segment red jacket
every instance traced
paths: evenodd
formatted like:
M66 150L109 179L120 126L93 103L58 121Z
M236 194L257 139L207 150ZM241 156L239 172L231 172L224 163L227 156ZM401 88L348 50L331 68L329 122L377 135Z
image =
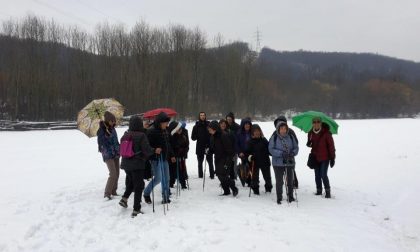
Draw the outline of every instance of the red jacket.
M323 123L322 126L321 131L317 134L312 131L314 130L311 130L308 134L308 139L307 146L312 148L311 151L315 156L318 162L329 160L334 160L335 158L335 150L334 141L332 137L332 134L330 133L328 125L327 125Z

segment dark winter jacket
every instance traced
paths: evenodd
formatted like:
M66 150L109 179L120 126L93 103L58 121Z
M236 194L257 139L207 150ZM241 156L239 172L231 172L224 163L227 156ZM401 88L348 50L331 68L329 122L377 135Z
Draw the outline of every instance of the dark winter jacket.
M334 160L335 158L335 151L334 140L333 140L331 132L330 133L328 124L322 123L322 127L320 132L317 135L312 129L308 134L308 139L307 146L312 148L311 151L315 156L318 162L329 160Z
M243 153L245 154L247 147L248 142L251 138L251 131L250 129L247 133L245 130L245 124L249 123L252 127L252 123L250 118L244 118L243 120L242 118L240 129L237 134L236 139L236 153L238 154Z
M226 115L226 120L227 118L227 117L231 117L233 121L232 125L227 124L227 129L229 133L233 133L233 135L236 135L238 132L240 128L240 125L239 124L235 122L235 117L233 113L231 112Z
M151 147L155 149L157 148L161 148L162 149L161 156L162 154L164 160L166 160L170 158L175 156L170 143L170 134L167 129L163 130L159 127L161 122L170 121L167 119L169 119L166 114L162 115L163 114L159 114L155 119L153 126L150 127L147 131L147 136ZM152 155L149 160L158 160L158 159L157 155Z
M227 133L223 132L218 128L213 136L211 136L210 144L210 148L215 157L215 161L217 165L217 163L222 163L227 166L229 167L233 161L233 157L235 153L234 150L233 144L230 138Z
M269 158L270 154L268 148L268 144L269 144L268 140L264 137L260 138L254 138L252 139L248 142L248 146L246 152L247 155L252 155L252 158L255 163L255 166L259 168L266 167L270 167L271 163Z
M199 155L204 155L205 153L205 149L209 147L210 137L210 135L207 128L209 124L209 121L204 121L198 120L194 126L192 132L191 138L193 141L197 141L196 146L196 154Z
M103 159L104 162L110 159L119 158L120 145L119 145L117 133L114 127L109 127L104 123L106 122L100 121L100 126L97 132L98 151L101 152Z
M171 136L171 145L175 155L175 157L180 158L187 158L187 156L189 148L189 144L188 135L184 135L186 134L183 132L181 134L175 133L175 134Z
M121 140L131 137L133 142L133 151L136 155L130 158L122 158L121 164L121 168L127 171L131 171L145 169L145 163L148 158L154 153L154 150L150 147L149 142L145 133L145 129L143 127L143 123L141 119L137 116L130 117L129 128L125 133Z

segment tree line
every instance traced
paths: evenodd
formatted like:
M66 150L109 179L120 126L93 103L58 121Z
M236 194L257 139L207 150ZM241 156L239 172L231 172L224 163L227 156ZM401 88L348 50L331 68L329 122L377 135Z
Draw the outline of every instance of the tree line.
M78 111L94 98L114 97L126 107L128 114L138 113L157 107L175 107L182 117L195 117L198 111L223 114L233 110L240 116L259 114L263 116L280 113L285 110L321 110L335 117L351 118L356 117L364 118L410 116L420 112L420 77L415 74L420 72L420 66L413 62L407 62L376 55L351 55L338 60L342 54L299 52L278 52L265 48L259 53L251 50L249 45L241 41L226 43L221 35L211 39L199 28L190 28L180 25L170 25L166 27L153 27L141 20L128 30L124 25L104 23L98 24L94 32L89 33L75 26L64 26L54 21L34 16L28 16L22 19L11 19L2 23L0 34L0 119L25 120L74 120ZM365 56L364 65L355 60Z

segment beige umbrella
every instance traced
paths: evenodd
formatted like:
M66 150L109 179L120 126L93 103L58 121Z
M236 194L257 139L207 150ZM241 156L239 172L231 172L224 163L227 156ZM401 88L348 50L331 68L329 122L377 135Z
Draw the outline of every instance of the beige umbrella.
M99 123L103 118L105 111L112 113L116 118L118 125L124 113L124 107L116 100L112 98L106 99L100 99L94 100L84 107L78 114L77 121L78 129L89 137L95 137L99 128Z

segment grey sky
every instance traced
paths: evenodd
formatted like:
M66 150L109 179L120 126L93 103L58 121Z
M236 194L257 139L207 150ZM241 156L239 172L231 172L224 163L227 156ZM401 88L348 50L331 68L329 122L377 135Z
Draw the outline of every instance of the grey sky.
M209 41L218 33L222 34L226 41L241 40L249 43L255 47L255 34L258 27L262 34L262 45L278 50L297 50L363 52L377 53L420 62L420 0L269 0L265 1L237 0L209 0L205 1L197 0L153 0L148 1L136 0L36 0L0 0L1 4L0 15L1 20L7 19L11 16L16 17L24 16L29 13L57 20L66 24L76 24L92 32L97 23L107 20L111 23L123 22L129 28L137 21L142 19L153 26L164 26L170 23L182 24L188 27L198 26L207 33Z

